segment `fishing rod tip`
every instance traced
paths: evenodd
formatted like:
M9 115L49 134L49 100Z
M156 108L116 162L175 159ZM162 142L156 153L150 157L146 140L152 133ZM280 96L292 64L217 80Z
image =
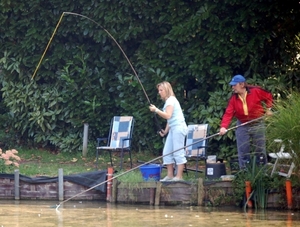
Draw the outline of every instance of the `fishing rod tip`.
M61 204L57 204L54 206L56 206L55 210L56 208L56 211L58 211L58 207L59 208Z
M54 208L57 209L57 208L59 205L60 204L57 204L50 206L50 208Z

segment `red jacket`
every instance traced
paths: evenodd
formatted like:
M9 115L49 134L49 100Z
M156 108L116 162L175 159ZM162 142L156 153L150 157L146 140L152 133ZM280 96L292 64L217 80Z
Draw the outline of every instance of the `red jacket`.
M249 86L245 89L247 89L246 103L248 111L248 116L244 109L242 100L239 98L238 94L233 94L229 100L229 102L221 121L221 127L228 128L233 117L235 117L243 123L263 116L265 113L265 108L271 108L273 101L272 94L269 92L259 87ZM265 103L265 106L262 105Z

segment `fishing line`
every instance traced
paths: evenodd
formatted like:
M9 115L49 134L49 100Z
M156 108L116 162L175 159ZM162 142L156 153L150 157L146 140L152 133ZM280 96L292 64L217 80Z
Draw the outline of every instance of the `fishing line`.
M169 153L164 155L162 155L151 160L143 163L131 169L112 177L108 180L104 181L77 194L61 202L57 205L56 206L56 210L58 210L61 205L78 196L95 188L110 181L126 174L143 166L151 163L157 160L169 155L186 148L190 146L194 145L203 141L214 137L219 135L219 133L215 133L215 134L208 136L192 143L188 145L184 146ZM265 117L266 116L262 116L262 117L257 118L233 127L232 127L226 130L229 131L248 124L252 123L261 119Z
M70 12L63 12L59 20L51 37L45 49L37 66L32 76L32 80L34 78L37 72L46 53L49 47L58 28L61 22L64 15L72 15L82 17L91 21L96 24L106 32L112 40L113 40L120 50L130 66L135 76L138 81L149 104L150 106L151 104L151 102L141 81L138 75L131 62L122 48L115 38L113 37L111 33L97 22L94 20L88 17L81 14ZM161 131L161 128L159 122L157 118L156 113L154 113L154 116L157 128L158 128L158 131Z
M106 29L94 20L88 17L77 13L69 12L63 12L59 20L51 37L46 47L33 75L32 74L32 79L34 78L41 63L49 47L58 28L65 14L73 15L82 17L89 20L93 22L103 29L110 37L115 43L119 48L127 61L129 64L133 72L141 86L144 93L149 104L151 104L150 100L139 77L131 62L127 56L122 48L116 40L107 29Z

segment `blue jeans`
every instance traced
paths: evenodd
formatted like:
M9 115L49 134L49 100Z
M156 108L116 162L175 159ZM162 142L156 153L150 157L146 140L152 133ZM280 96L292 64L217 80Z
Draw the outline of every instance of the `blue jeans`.
M244 125L237 128L235 134L236 134L236 138L238 154L239 166L241 169L246 167L246 164L250 162L250 151L251 143L254 148L254 153L256 157L256 160L259 161L263 162L263 164L266 164L266 147L265 130L265 126L264 121L260 120L255 122ZM237 126L241 125L241 121L237 121Z
M173 164L175 160L177 165L183 164L187 162L186 158L185 157L185 150L183 149L185 141L185 138L187 134L188 130L186 124L181 124L170 128L165 143L163 151L163 155L166 155L166 156L163 157L163 164L167 165L169 164ZM179 150L173 153L172 152L176 150ZM172 153L169 155L166 154Z

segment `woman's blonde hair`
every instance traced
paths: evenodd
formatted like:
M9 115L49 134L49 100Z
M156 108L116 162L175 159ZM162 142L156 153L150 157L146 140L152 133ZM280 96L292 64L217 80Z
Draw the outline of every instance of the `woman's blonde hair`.
M161 87L166 91L166 95L168 99L170 96L175 96L174 92L173 91L172 87L170 83L166 81L164 81L162 82L157 84L156 87L158 90L160 86Z

